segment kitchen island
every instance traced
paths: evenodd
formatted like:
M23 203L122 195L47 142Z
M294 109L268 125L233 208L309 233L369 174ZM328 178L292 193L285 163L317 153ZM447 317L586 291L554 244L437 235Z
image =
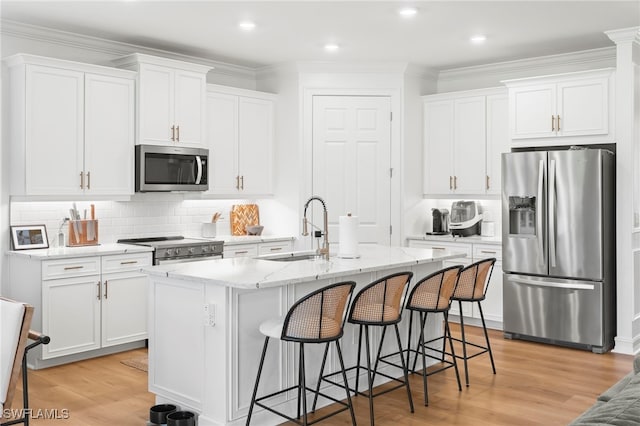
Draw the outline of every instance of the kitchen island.
M284 315L296 300L314 290L339 281L352 280L357 283L356 292L375 279L394 272L410 270L415 274L412 283L441 267L444 260L464 257L462 253L415 248L360 245L360 259L339 258L283 261L254 258L234 258L147 267L142 270L149 275L150 314L149 348L149 391L155 394L158 403L173 403L184 409L198 413L200 426L244 424L250 400L264 338L258 331L259 324L266 319ZM268 351L260 387L260 393L271 393L296 383L294 345L286 343L273 343ZM307 363L307 384L313 387L321 360L323 345L307 345L305 352ZM342 342L346 366L356 364L357 328L347 324ZM271 425L281 423L282 419L264 411L257 411L252 420L253 424ZM441 335L440 322L433 316L428 324L426 337ZM289 406L291 413L295 412L295 395L280 396L278 402ZM336 371L338 361L335 353L330 352L326 369ZM396 351L394 339L385 339L384 353ZM344 392L340 389L329 387L326 392L343 399ZM375 330L371 337L375 348L380 338L380 330ZM401 375L401 371L389 366L389 374ZM405 340L407 335L405 317L401 331ZM363 372L361 384L366 383ZM329 402L321 399L322 405Z

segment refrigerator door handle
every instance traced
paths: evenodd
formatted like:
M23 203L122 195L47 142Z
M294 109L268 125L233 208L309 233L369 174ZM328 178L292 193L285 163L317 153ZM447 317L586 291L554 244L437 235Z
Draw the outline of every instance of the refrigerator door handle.
M509 277L508 280L514 283L529 285L540 287L547 287L568 289L583 290L592 290L596 287L592 284L584 282L578 283L568 283L549 281L533 280L522 277Z
M555 268L557 266L556 251L556 217L557 213L556 208L556 187L555 170L556 160L550 160L549 165L549 178L548 182L549 190L549 209L548 213L549 219L548 218L549 230L549 250L550 266Z
M540 254L539 259L543 260L544 254L543 227L543 221L542 210L541 206L543 198L544 174L544 160L540 160L539 163L538 181L537 196L537 203L536 226L537 240ZM542 260L541 264L545 264Z

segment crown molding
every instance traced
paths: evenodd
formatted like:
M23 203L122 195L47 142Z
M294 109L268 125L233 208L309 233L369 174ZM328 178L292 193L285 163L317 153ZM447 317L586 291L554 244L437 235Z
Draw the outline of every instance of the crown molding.
M0 35L48 43L95 52L116 57L128 55L134 53L140 53L164 57L170 59L189 62L203 65L213 68L212 73L251 79L255 79L255 70L252 68L170 51L121 42L64 31L7 20L0 19ZM113 65L110 63L98 65Z
M631 27L629 28L619 29L617 30L605 31L605 34L613 41L617 44L627 42L631 42L640 43L640 27Z
M516 60L476 66L464 67L440 71L438 81L451 81L477 77L479 75L489 75L502 76L507 75L534 74L542 72L546 74L549 68L557 67L578 66L588 66L592 68L604 68L610 66L615 66L616 56L616 51L615 47L608 47L590 50Z

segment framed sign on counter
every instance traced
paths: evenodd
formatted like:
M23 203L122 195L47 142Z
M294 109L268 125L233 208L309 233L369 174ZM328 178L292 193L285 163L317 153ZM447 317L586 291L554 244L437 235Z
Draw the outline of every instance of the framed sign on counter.
M19 226L10 226L11 234L12 250L18 250L31 249L48 248L49 246L46 229L45 225L23 225Z

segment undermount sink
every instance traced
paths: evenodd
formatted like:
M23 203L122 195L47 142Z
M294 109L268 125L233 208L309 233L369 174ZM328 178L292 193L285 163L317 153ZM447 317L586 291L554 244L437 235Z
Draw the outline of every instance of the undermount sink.
M291 252L287 253L271 254L268 255L258 256L257 259L272 261L285 262L308 260L322 259L322 257L318 255L314 252Z

